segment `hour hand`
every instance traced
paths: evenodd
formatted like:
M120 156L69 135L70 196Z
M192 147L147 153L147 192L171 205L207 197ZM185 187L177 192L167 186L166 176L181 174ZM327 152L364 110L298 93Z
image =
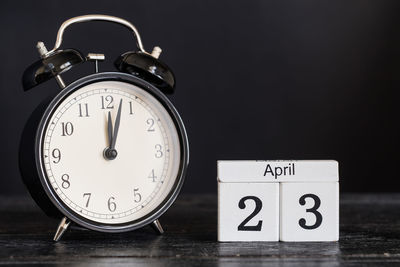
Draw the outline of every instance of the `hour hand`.
M117 152L116 150L112 148L113 144L113 125L111 116L111 112L109 110L108 115L107 129L108 135L108 147L104 150L103 155L106 160L112 160L116 158L117 156Z
M109 146L104 152L104 157L108 160L114 160L117 156L117 151L115 148L115 146L118 134L120 124L121 116L122 104L122 100L121 98L119 105L116 118L114 128L111 117L111 112L108 113L108 128Z
M108 115L108 139L109 143L108 141L108 146L111 147L113 135L113 127L112 122L111 113L109 110Z

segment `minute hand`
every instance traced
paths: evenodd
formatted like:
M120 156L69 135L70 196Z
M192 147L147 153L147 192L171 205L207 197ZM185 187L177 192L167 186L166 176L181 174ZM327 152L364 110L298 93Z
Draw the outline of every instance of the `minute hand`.
M122 105L122 100L121 98L119 105L118 110L114 127L114 131L111 144L110 149L115 149L115 146L117 138L119 128L120 124L121 115Z
M108 142L109 140L108 144L109 148L111 147L113 136L112 137L113 133L113 128L111 115L111 111L109 111L108 114L107 126L108 138Z

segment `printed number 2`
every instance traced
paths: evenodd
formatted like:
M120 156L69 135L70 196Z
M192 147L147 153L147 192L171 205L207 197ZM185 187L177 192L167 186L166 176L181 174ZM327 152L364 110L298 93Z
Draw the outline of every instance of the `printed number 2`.
M262 202L258 197L252 196L247 196L242 198L241 198L238 204L239 208L241 209L245 209L246 207L245 201L248 200L253 200L255 203L255 208L253 212L238 226L238 231L261 231L262 224L262 220L258 221L257 225L251 226L245 225L262 210Z
M309 230L315 229L319 227L321 225L323 217L322 217L321 213L317 211L321 204L321 201L319 197L313 194L306 194L302 196L301 196L299 200L299 204L303 206L306 204L306 198L312 198L314 202L314 206L312 208L306 209L306 212L309 212L314 214L316 218L316 222L312 225L306 225L306 220L302 217L299 221L299 225L303 228Z

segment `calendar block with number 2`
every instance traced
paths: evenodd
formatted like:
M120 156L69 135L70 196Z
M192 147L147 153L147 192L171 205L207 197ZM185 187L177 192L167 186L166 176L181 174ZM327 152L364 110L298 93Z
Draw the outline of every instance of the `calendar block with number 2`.
M222 242L239 241L337 241L339 237L339 187L338 162L333 160L299 161L218 161L218 240Z

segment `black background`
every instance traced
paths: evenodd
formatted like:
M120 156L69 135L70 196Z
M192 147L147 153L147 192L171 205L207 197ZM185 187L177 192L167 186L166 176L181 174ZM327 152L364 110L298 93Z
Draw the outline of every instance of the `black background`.
M159 44L163 49L161 59L173 69L177 78L177 91L171 99L183 117L189 136L191 152L190 165L184 192L216 192L216 159L337 159L340 164L341 191L399 191L398 159L399 141L398 99L400 87L400 1L390 1L194 1L1 1L0 21L1 39L0 44L1 62L0 77L1 169L0 194L26 193L20 178L17 163L18 143L23 126L33 109L51 92L59 89L54 81L50 81L29 92L22 92L21 75L26 67L38 58L35 46L38 40L44 41L49 49L53 47L57 30L63 21L74 16L93 13L101 13L122 17L134 23L141 34L146 51ZM63 48L74 47L85 53L94 52L105 53L107 60L99 66L104 71L113 70L112 62L120 53L135 49L135 41L125 28L101 22L91 22L70 27L64 36ZM69 82L94 71L90 62L62 75Z

